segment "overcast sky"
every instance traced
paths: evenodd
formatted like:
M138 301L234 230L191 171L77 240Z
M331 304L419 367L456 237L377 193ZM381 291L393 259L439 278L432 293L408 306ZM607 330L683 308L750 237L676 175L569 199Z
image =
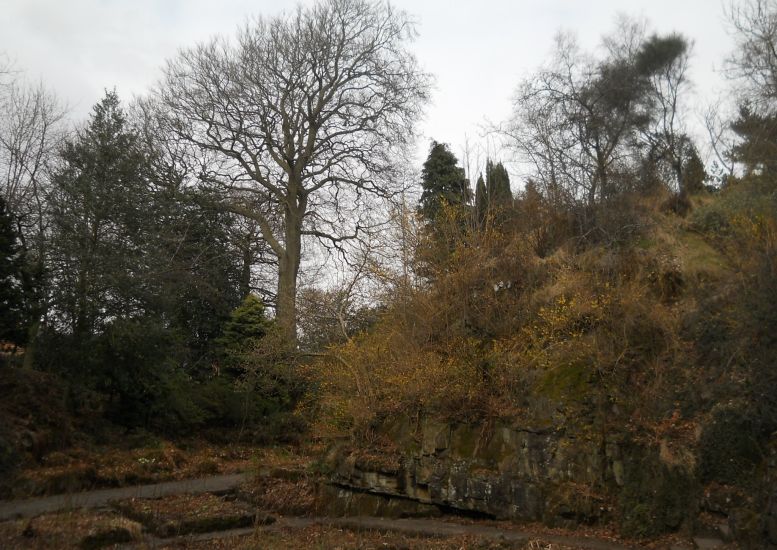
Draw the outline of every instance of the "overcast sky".
M700 107L724 89L724 83L718 72L731 47L721 0L468 0L462 3L449 0L395 0L393 4L408 11L418 23L419 38L411 46L424 69L436 76L436 89L421 128L424 137L418 151L426 150L429 138L448 143L460 156L466 135L472 144L485 143L481 136L485 121L502 122L510 114L512 93L520 79L530 74L550 53L554 34L561 29L575 31L584 47L596 48L602 35L610 30L618 13L648 18L656 32L681 32L694 42L691 74L697 95L694 104ZM42 81L70 106L73 119L84 119L105 88L116 88L122 100L143 93L159 78L161 65L179 49L218 34L230 35L250 14L272 15L297 4L291 0L0 0L0 47L30 79Z

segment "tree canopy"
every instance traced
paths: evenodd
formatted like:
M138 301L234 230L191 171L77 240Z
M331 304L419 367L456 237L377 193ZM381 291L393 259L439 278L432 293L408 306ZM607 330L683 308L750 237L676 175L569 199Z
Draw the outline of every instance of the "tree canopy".
M327 0L276 17L257 19L242 27L234 41L218 38L192 49L184 50L168 64L156 96L168 138L184 143L199 169L198 180L223 191L225 207L256 222L277 260L277 291L274 302L278 324L292 346L295 338L297 280L303 253L303 238L312 237L330 246L358 236L370 223L365 205L372 199L390 197L397 189L393 179L395 163L413 138L413 127L428 96L429 80L406 47L415 30L408 16L385 3L362 0Z
M425 219L433 222L440 213L444 205L457 206L468 204L471 197L471 192L463 168L458 166L458 161L446 144L432 141L427 159L423 165L421 175L422 194L420 200L420 210Z
M506 132L516 150L533 168L532 178L555 203L571 204L581 202L590 207L604 202L640 184L634 169L647 152L649 163L668 161L678 174L678 185L682 185L681 162L682 137L679 126L679 98L683 87L688 47L688 41L680 35L645 36L642 25L625 20L613 36L606 39L607 55L600 60L582 52L573 36L561 34L557 37L555 53L550 64L522 83L515 97L515 115Z

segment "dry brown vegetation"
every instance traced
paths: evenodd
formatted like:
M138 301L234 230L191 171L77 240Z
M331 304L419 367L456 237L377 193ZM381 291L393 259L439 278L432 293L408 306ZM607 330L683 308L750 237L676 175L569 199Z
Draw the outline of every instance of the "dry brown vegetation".
M631 417L631 424L657 433L672 429L687 431L690 414L675 415L676 389L693 387L700 372L687 366L695 362L693 342L683 336L683 326L710 284L723 287L731 281L736 267L710 236L696 231L690 222L661 210L662 197L637 199L630 213L641 229L624 243L598 240L582 242L570 234L541 258L533 228L544 223L546 214L535 220L518 219L482 230L463 229L449 254L441 254L432 262L422 257L431 284L410 290L386 312L373 330L331 352L335 359L320 364L317 370L325 430L368 436L372 423L399 411L412 415L431 413L462 420L531 415L539 400L561 402L571 409L604 414L615 406ZM514 216L527 213L520 203Z
M243 472L256 463L254 447L244 445L217 445L203 441L177 442L159 440L153 443L136 448L127 448L120 445L106 446L73 447L44 455L38 463L32 463L18 473L13 490L17 498L109 487L114 487L195 478L211 475Z
M112 543L128 542L140 539L143 525L112 512L73 511L59 514L49 514L29 519L0 522L0 542L3 548L10 550L23 549L51 549L99 548Z

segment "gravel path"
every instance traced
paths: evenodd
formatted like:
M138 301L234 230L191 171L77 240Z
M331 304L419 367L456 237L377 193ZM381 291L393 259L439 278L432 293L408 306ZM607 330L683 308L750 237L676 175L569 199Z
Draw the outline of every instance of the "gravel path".
M87 508L98 508L106 506L110 501L134 498L155 498L179 494L192 494L209 493L229 491L248 479L249 475L244 473L214 476L202 478L120 488L98 490L22 500L0 501L0 521L17 518L32 517L42 514L70 509Z

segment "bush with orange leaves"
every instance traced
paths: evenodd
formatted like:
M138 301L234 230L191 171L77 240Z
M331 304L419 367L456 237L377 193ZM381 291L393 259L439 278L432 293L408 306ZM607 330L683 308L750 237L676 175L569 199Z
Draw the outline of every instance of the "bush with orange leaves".
M494 407L491 401L499 396L489 389L492 385L489 356L489 342L510 333L524 322L526 290L537 285L537 277L543 272L536 259L519 240L496 231L463 230L460 241L433 263L426 261L424 268L431 283L397 291L395 301L372 330L341 346L332 348L316 370L320 395L319 406L325 409L317 416L327 419L330 427L366 434L376 421L395 412L434 412L448 416L468 417L490 415Z
M430 414L460 421L520 417L546 422L547 410L562 407L565 417L591 425L591 417L605 419L614 406L634 412L643 401L634 399L636 390L654 396L663 392L671 404L673 392L666 392L664 374L680 363L684 348L678 338L679 322L674 303L661 304L647 277L652 257L633 256L630 248L600 246L580 253L568 252L563 246L547 258L540 258L524 231L504 224L475 228L453 223L456 238L434 241L426 252L437 250L432 259L419 253L428 284L401 292L372 330L339 347L333 347L313 370L318 382L319 431L370 438L383 419L399 412L411 416Z

